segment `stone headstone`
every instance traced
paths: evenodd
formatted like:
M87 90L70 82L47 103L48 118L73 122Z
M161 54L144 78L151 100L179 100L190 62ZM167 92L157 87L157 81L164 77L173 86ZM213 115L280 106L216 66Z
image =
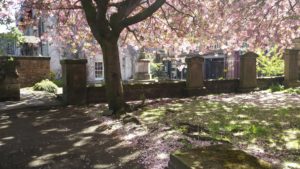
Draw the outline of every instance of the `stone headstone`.
M182 151L178 151L172 154L171 154L168 168L171 169L272 169L272 165L269 163L259 159L240 150L233 149L230 145L215 145L212 146Z
M186 61L187 65L187 70L186 85L187 95L190 96L195 96L200 95L203 93L204 93L205 88L204 87L204 78L203 69L204 59L201 55L195 54L189 54L191 55L187 55Z
M146 59L139 59L136 63L135 68L135 72L136 70L134 77L135 80L149 80L151 79L150 70L150 60Z

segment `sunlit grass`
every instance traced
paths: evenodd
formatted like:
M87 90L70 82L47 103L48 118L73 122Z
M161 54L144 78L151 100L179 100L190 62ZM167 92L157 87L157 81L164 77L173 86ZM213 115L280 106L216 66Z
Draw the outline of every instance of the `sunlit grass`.
M198 100L168 104L157 107L149 107L145 110L141 111L139 116L142 122L149 124L157 124L162 123L170 125L176 130L185 134L189 132L187 126L180 126L181 123L187 123L195 126L199 126L199 131L195 131L189 134L196 134L200 136L207 136L217 140L223 140L239 146L249 147L245 149L254 152L270 152L275 155L284 151L286 155L290 153L292 155L280 156L280 161L292 161L293 165L299 165L300 161L300 156L295 156L291 151L300 151L300 108L287 107L273 108L271 107L263 108L252 105L207 101L209 100ZM200 130L202 128L206 129L210 132L204 132ZM295 161L299 163L294 164Z

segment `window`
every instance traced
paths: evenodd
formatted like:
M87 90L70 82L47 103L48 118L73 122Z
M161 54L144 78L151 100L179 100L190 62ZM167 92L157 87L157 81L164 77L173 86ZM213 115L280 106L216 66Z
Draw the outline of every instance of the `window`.
M95 80L102 80L103 78L103 63L101 62L95 62Z
M14 49L14 43L12 42L8 42L7 45L6 54L10 55L14 55L14 51L15 47Z
M45 23L41 18L39 21L38 28L39 36L42 36L45 32Z
M41 52L42 56L49 56L49 46L47 42L42 42L41 48Z

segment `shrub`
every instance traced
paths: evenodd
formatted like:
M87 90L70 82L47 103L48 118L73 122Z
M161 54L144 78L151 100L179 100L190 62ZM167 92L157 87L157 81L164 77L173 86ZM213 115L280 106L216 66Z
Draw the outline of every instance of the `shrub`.
M283 75L284 69L284 62L282 57L283 53L283 51L281 50L276 46L272 48L267 52L266 52L260 49L257 52L258 56L259 55L257 59L257 71L260 77L261 76L276 76Z
M277 83L276 84L272 84L269 89L271 92L283 91L284 90L284 86Z
M54 83L59 87L63 87L63 80L61 79L55 79L51 81Z
M54 83L51 81L47 79L45 80L40 81L42 82L37 83L33 86L33 90L38 91L46 91L50 93L57 93L58 86Z
M285 93L292 94L300 94L300 88L299 87L297 88L290 88L285 90Z
M166 78L167 75L166 74L163 69L163 64L161 63L151 63L150 66L152 77L153 78L159 78L163 79Z
M56 78L55 79L56 76L54 72L50 71L49 76L48 74L48 78L50 81L54 81Z

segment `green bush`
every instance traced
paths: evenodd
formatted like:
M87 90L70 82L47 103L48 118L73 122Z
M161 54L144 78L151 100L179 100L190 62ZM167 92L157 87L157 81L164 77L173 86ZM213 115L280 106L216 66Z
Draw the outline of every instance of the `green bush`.
M257 50L257 54L259 55L257 59L257 71L259 76L265 76L269 77L272 76L276 76L283 75L284 71L284 61L282 55L283 55L283 51L281 50L276 46L272 48L271 48L266 54L264 50L260 49Z
M285 93L292 94L300 94L300 88L299 87L297 88L290 88L285 90Z
M48 76L48 78L50 81L54 81L56 78L55 77L55 73L51 71L50 72Z
M55 79L51 81L54 83L59 87L63 87L63 80L61 79Z
M270 91L273 92L283 91L284 90L284 86L277 83L276 84L272 84L269 88Z
M166 74L163 69L163 64L161 63L151 63L150 66L152 77L153 78L163 79L166 78Z
M45 80L40 81L42 82L37 83L33 86L33 90L38 91L46 91L50 93L57 93L58 86L54 83L51 81L47 79Z

